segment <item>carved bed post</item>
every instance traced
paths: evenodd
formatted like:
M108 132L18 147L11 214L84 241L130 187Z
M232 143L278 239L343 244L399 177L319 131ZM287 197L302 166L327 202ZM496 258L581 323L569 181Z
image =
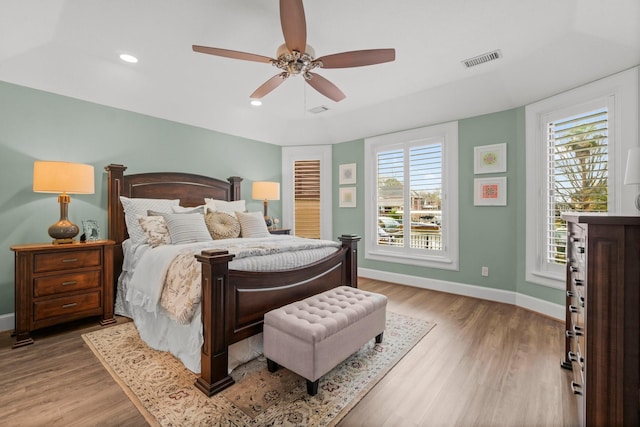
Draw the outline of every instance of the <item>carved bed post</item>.
M128 167L118 164L109 164L104 168L108 173L108 235L108 239L115 241L116 243L113 254L113 269L112 276L114 284L113 289L117 289L117 282L121 272L123 263L123 254L122 243L126 238L125 232L126 228L124 224L124 215L119 198L122 193L124 181L124 172Z
M230 201L234 201L242 199L241 198L241 183L243 179L243 178L237 176L234 176L227 178L231 185L231 188Z
M338 238L342 243L342 247L347 248L346 265L346 275L344 283L347 285L357 288L357 263L358 255L357 250L358 242L361 238L360 236L351 234L349 235L344 234Z
M201 353L201 374L194 385L209 397L234 384L234 380L228 373L228 359L227 324L225 307L227 299L228 263L235 257L227 251L218 249L216 250L204 250L200 255L196 255L197 260L202 263L202 294L201 311L204 341Z

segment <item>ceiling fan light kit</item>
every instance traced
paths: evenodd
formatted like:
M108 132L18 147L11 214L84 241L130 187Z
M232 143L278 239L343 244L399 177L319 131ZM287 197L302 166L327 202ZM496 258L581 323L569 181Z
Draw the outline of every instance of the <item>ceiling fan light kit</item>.
M231 50L195 45L191 48L196 52L236 59L258 62L270 63L282 71L268 80L255 90L249 97L253 100L262 98L279 86L285 80L292 75L302 75L306 82L321 94L336 102L340 101L346 97L344 93L327 79L310 71L320 68L348 68L378 64L395 60L395 49L374 49L344 52L325 56L316 59L314 49L306 43L306 22L302 0L280 0L280 15L282 30L285 41L277 50L275 59L260 55Z

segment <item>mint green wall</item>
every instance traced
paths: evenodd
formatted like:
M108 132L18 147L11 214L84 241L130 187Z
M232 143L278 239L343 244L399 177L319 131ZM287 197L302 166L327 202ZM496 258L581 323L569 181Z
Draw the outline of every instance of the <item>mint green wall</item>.
M126 164L130 173L164 170L186 172L224 178L235 174L244 177L242 193L250 210L262 211L262 201L251 201L251 182L257 180L281 180L281 148L276 146L99 105L6 83L0 83L0 315L13 312L13 298L14 259L9 247L14 244L50 241L46 228L59 219L59 207L56 195L32 193L33 160L63 160L90 164L95 167L96 179L95 195L73 195L69 210L70 220L80 225L83 219L97 219L104 237L106 230L106 177L103 167L110 163ZM269 207L274 216L280 216L280 202L271 202Z
M0 82L0 236L0 315L13 312L13 253L8 249L13 244L48 241L47 227L58 219L59 209L55 195L33 193L31 189L33 160L64 160L93 164L96 170L96 194L71 196L70 219L79 224L82 219L97 219L103 234L106 229L106 177L102 169L108 163L124 163L132 173L156 170L173 170L220 177L235 175L244 177L242 192L251 210L262 210L262 202L250 200L251 182L257 180L281 180L281 148L276 146L99 105L40 91ZM458 272L365 260L360 250L360 267L516 292L560 304L564 299L561 291L529 283L524 280L525 235L525 145L524 108L459 120L460 267ZM508 181L508 207L473 207L473 146L507 142L508 170L506 174ZM364 237L364 141L360 139L333 145L333 177L337 177L340 164L357 163L357 208L338 208L338 181L333 183L333 236L356 232ZM274 216L281 216L281 204L273 201L269 207ZM481 265L490 267L490 277L480 276Z
M371 269L420 277L481 286L525 294L558 304L563 303L563 291L529 283L524 280L525 248L525 148L524 107L497 113L459 120L459 222L460 266L459 271L451 271L369 260L364 259L364 250L360 251L359 266ZM335 145L333 151L333 176L338 176L339 164L357 163L357 208L338 208L338 192L334 193L333 219L334 223L334 234L357 233L364 237L364 140L357 140ZM508 198L506 207L479 207L473 205L473 189L474 177L507 176ZM506 142L508 162L507 173L473 175L473 147ZM481 266L489 266L489 277L481 277ZM334 188L340 187L336 182Z

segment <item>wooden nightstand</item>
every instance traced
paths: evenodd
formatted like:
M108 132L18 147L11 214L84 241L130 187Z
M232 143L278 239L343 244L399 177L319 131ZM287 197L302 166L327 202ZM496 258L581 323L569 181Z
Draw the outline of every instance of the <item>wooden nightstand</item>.
M290 229L271 229L269 230L271 234L282 235L289 235L290 233Z
M17 245L10 247L15 253L15 332L16 340L14 348L34 343L30 335L31 331L61 323L92 316L102 315L101 325L115 323L114 312L113 267L113 251L115 242L107 240L83 243L61 244L56 245L47 243Z

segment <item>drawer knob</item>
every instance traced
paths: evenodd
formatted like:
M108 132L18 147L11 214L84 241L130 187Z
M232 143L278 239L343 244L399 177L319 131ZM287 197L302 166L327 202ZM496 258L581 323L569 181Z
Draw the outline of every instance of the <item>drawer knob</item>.
M584 334L584 329L583 327L578 325L574 325L573 328L573 330L575 334L575 336L583 336Z
M578 272L578 268L574 266L570 266L569 268L571 272Z
M567 338L575 338L575 333L573 331L567 330L565 332ZM569 355L573 354L571 353L573 352L569 352ZM570 359L572 358L570 357L569 357Z
M584 280L582 279L574 279L574 284L577 286L584 286Z
M579 309L575 306L571 305L570 304L568 308L571 313L575 313L579 312Z
M585 248L582 246L578 246L577 248L577 252L581 254L584 254L585 252Z
M575 296L574 292L573 292L569 290L567 291L566 292L567 297L571 298Z
M571 383L571 388L573 393L578 395L582 395L581 385L573 381Z
M584 307L585 305L585 300L584 296L580 296L582 297L579 297L579 302L581 307Z

